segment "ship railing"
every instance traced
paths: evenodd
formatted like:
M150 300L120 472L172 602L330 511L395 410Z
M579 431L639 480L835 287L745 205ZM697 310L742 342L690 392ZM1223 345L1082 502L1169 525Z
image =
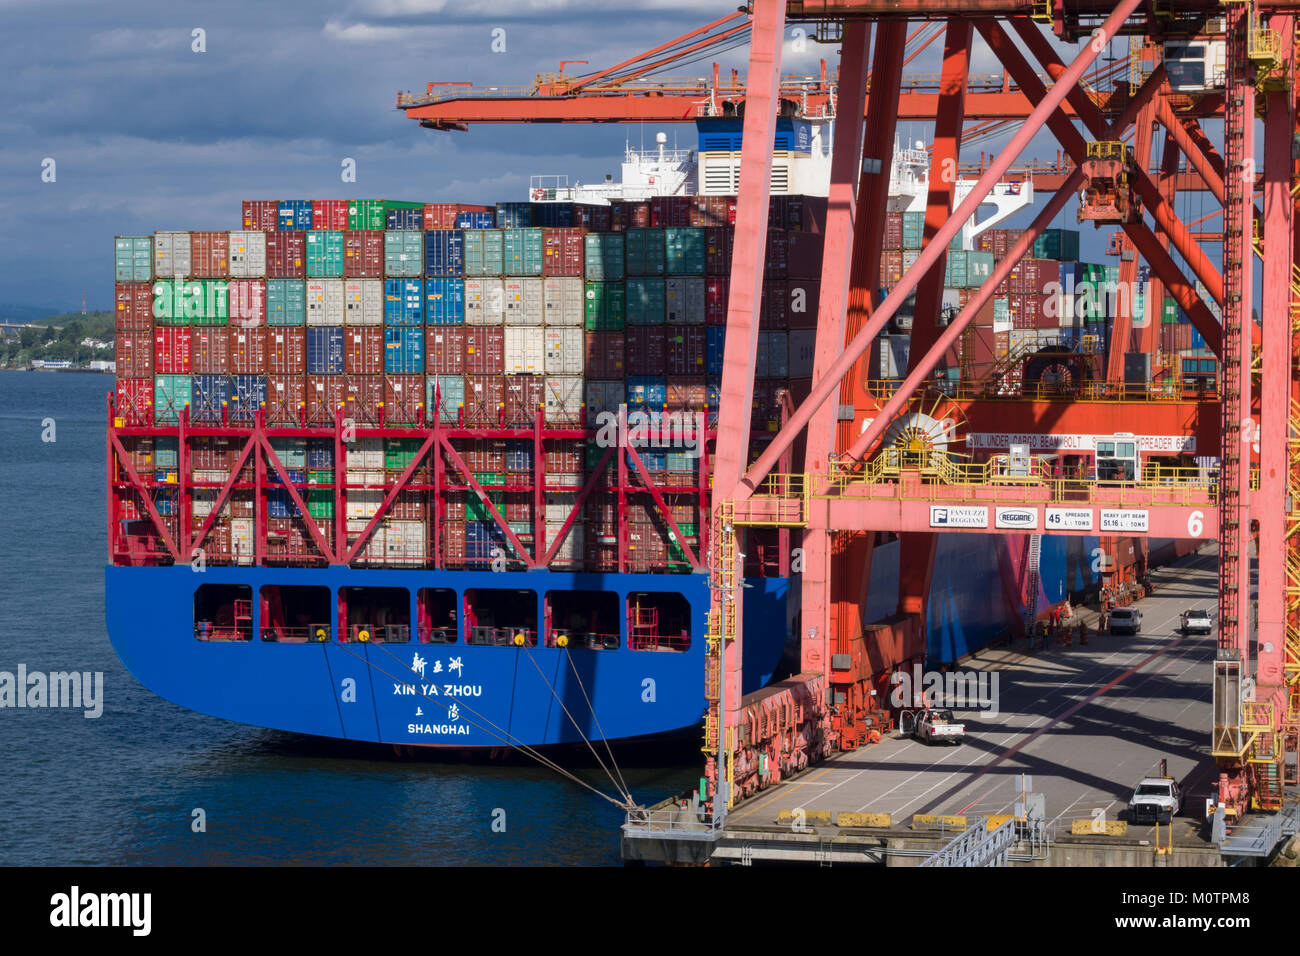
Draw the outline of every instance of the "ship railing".
M466 638L468 644L495 646L536 646L538 633L533 629L518 627L505 627L489 625L475 625L469 628Z
M627 812L623 831L626 837L637 839L672 839L710 841L716 840L722 829L722 821L715 818L700 820L696 812L671 804L648 808L635 808Z
M606 633L575 631L564 628L552 628L546 634L544 642L545 647L557 648L562 647L591 650L617 650L620 646L622 637L617 633Z
M363 643L408 643L410 638L410 629L408 625L379 625L363 623L359 624L349 625L346 632L348 642Z
M659 651L680 653L688 650L691 643L690 635L684 633L676 635L654 633L646 634L633 632L629 637L629 649L636 651Z
M326 642L330 639L331 627L328 622L303 626L278 626L264 627L261 632L261 639L266 642L293 643Z
M208 642L246 642L252 640L252 630L251 625L219 625L211 621L196 621L194 629L196 640Z
M417 629L418 638L420 643L452 644L457 642L457 630L455 626L441 627L422 626Z

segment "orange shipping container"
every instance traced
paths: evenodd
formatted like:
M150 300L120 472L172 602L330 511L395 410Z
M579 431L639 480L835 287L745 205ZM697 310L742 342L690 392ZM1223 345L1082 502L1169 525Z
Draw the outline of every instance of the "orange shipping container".
M198 278L224 278L228 275L229 263L229 232L197 231L191 233L191 276Z
M229 330L230 350L230 370L232 374L261 374L265 371L266 359L266 330L254 328L233 328Z
M274 327L266 329L266 367L268 372L274 375L293 375L302 376L305 372L305 344L306 332L305 328L284 327Z

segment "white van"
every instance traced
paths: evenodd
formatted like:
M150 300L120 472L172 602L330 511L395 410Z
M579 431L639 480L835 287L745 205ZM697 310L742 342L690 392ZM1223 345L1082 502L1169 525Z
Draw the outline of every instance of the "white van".
M1114 634L1122 632L1137 634L1141 631L1142 612L1133 606L1113 609L1110 613L1110 634Z

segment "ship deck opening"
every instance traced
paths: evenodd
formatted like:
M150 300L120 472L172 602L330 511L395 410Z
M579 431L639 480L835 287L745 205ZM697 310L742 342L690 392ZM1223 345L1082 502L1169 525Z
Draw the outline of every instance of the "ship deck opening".
M691 646L691 606L682 594L667 592L631 592L627 599L629 647L634 650L683 652Z
M262 640L283 643L300 643L328 641L332 632L330 605L331 592L328 587L267 585L260 589L260 624Z
M421 643L438 643L445 644L456 643L458 639L458 631L457 596L455 590L438 588L421 588L417 595L418 632Z
M365 643L373 641L388 643L405 643L409 641L410 629L409 591L404 588L376 587L344 587L339 590L339 620L344 623L340 634L342 641Z
M553 591L546 594L546 646L580 648L595 650L619 648L621 641L621 626L619 618L619 601L617 593L601 591Z
M205 641L251 641L253 631L252 612L252 590L250 586L242 585L206 584L196 589L194 599L194 616L195 638Z
M514 589L476 588L465 591L465 616L467 643L506 646L537 646L537 596L535 591Z

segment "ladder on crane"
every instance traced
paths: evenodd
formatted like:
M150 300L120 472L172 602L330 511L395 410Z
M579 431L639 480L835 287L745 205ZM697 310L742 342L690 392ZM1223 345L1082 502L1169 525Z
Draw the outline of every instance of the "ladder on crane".
M1032 637L1033 630L1037 615L1039 580L1039 573L1041 554L1041 535L1035 534L1028 537L1026 561L1026 582L1027 594L1023 610L1024 632L1026 636Z

